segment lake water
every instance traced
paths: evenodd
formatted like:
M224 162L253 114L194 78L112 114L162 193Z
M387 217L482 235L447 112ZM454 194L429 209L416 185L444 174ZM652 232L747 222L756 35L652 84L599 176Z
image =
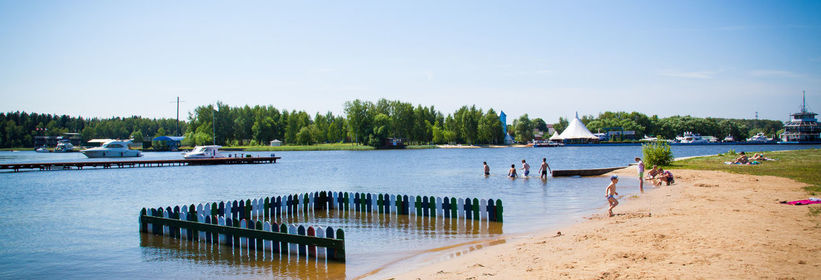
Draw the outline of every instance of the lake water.
M596 147L453 149L371 151L276 152L282 158L277 164L108 169L0 173L0 278L245 278L355 278L380 269L400 270L414 263L405 259L452 245L545 230L600 210L606 203L603 196L607 178L551 178L545 182L537 178L510 180L504 176L512 163L518 168L522 159L527 159L536 174L541 157L547 157L552 169L600 168L625 165L641 154L638 146ZM504 224L477 227L461 222L452 223L440 219L428 222L398 217L325 216L289 221L305 225L331 226L346 230L347 263L265 259L235 255L175 239L139 233L137 219L140 208L266 197L323 190L337 191L502 199L505 205ZM675 157L715 154L732 149L739 151L762 151L815 148L820 145L747 145L743 146L672 146ZM0 162L77 161L89 160L79 153L58 154L26 152L0 152ZM619 184L619 193L625 196L637 192L637 179L624 177ZM179 153L145 153L144 159L175 159L181 157ZM490 164L492 177L481 176L483 160ZM268 153L249 153L261 156Z

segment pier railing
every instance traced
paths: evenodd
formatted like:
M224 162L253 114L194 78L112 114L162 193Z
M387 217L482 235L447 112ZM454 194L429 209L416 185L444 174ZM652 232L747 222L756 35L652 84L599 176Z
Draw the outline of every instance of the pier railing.
M316 227L310 227L263 222L259 220L234 219L215 215L204 215L208 212L198 212L192 204L189 210L182 212L179 207L175 207L175 211L169 211L161 208L153 209L142 208L139 219L141 232L167 236L185 240L203 242L225 246L233 247L241 252L253 252L271 256L278 255L296 255L300 257L315 258L324 258L345 262L345 252L344 231L339 229Z
M182 211L194 207L199 214L203 211L212 215L227 217L234 219L249 219L254 218L267 219L291 216L303 216L310 213L333 211L344 211L367 212L392 215L407 215L420 217L483 220L497 222L503 222L503 205L500 199L487 199L402 195L321 191L317 192L222 202L215 202L182 207Z

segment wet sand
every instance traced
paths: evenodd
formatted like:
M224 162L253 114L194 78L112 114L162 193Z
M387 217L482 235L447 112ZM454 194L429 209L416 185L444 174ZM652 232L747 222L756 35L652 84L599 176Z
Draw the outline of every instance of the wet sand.
M394 276L398 279L662 279L739 279L762 278L789 279L821 279L821 216L809 216L808 206L779 205L782 200L806 199L809 195L801 189L805 184L780 177L742 175L711 171L671 170L676 177L676 184L649 190L643 194L620 198L621 204L614 209L615 217L606 217L606 209L573 225L559 229L560 235L554 230L520 238L513 238L502 244L460 254L455 257ZM622 189L639 187L635 179L624 178L617 186ZM626 176L635 176L635 166L613 173ZM645 189L652 188L645 181Z

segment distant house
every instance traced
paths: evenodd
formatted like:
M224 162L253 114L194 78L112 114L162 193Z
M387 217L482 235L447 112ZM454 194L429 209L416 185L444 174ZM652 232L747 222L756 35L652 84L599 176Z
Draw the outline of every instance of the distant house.
M280 146L282 145L282 141L278 140L279 139L275 139L271 141L270 142L270 146Z
M152 139L152 142L156 141L166 144L162 146L164 147L152 147L156 150L162 150L177 151L178 149L181 145L181 141L183 141L184 137L182 136L160 136Z

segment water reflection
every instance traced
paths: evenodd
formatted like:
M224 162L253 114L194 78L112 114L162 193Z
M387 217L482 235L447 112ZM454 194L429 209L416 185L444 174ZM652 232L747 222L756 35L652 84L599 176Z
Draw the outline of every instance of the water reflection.
M182 261L194 266L210 266L215 274L240 276L261 275L276 276L277 278L294 279L319 278L341 279L346 277L346 264L332 261L327 261L323 258L310 258L288 255L272 254L270 250L266 251L247 250L223 245L204 242L195 242L142 232L140 236L140 243L142 259L146 262L171 262L178 263Z

